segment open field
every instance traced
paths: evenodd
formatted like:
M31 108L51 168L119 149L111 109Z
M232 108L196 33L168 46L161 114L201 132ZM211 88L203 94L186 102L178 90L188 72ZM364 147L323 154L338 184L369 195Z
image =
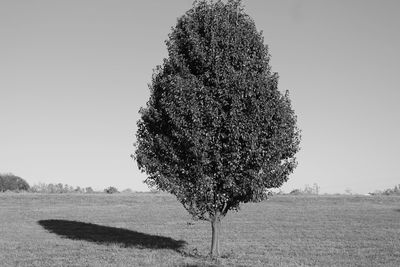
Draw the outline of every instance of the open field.
M232 212L224 219L221 239L222 257L217 261L209 260L207 256L211 240L211 227L207 222L193 221L173 196L163 194L137 193L135 194L69 194L0 194L0 266L7 266L215 266L223 265L231 266L400 266L400 197L338 196L276 196L262 203L243 205L241 210L237 213Z

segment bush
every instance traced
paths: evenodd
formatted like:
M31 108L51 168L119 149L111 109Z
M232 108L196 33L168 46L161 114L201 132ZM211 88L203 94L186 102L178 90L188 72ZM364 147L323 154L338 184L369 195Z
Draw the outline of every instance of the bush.
M84 188L79 187L78 185L74 190L75 193L85 193L85 192Z
M23 179L10 173L6 173L8 174L0 174L0 192L11 191L17 192L20 191L25 191L29 190L30 187L28 183Z
M85 190L86 193L94 193L94 189L93 191L92 187L86 187Z
M111 186L107 188L103 191L106 193L110 194L119 193L119 190L118 192L117 188Z
M297 195L318 195L320 190L320 186L319 188L318 184L314 183L313 186L305 185L304 189L295 189L290 192L290 194Z
M291 191L290 194L294 195L298 195L302 194L300 190L301 189L295 189Z

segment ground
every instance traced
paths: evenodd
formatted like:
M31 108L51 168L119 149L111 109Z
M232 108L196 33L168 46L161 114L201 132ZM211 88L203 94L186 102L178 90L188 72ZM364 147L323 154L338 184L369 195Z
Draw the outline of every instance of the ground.
M261 203L243 205L239 212L230 212L222 222L223 226L221 238L222 256L219 260L212 260L207 257L211 241L211 227L208 222L194 221L174 197L166 194L143 193L125 194L26 194L2 193L0 197L0 266L400 266L400 197L378 196L275 196Z

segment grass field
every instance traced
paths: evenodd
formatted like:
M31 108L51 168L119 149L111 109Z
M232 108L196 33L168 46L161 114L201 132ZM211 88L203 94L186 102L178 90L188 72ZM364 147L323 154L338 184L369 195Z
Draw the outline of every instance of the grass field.
M0 266L225 266L400 266L400 197L338 196L276 196L262 203L244 205L238 213L229 213L223 222L222 239L222 257L216 261L207 258L211 239L211 228L208 222L193 221L172 195L161 194L141 193L129 194L73 194L69 195L55 194L11 194L0 194Z

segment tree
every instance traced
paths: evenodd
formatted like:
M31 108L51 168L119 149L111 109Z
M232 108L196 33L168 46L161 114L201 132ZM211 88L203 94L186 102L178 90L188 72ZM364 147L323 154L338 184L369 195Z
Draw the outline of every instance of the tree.
M168 57L154 71L150 86L150 98L146 107L140 110L141 118L138 122L136 149L134 157L141 171L146 172L148 176L145 181L150 187L173 193L194 218L211 221L212 230L211 256L219 256L219 234L221 221L229 210L237 210L240 203L263 201L267 196L267 189L280 187L288 178L296 166L295 154L299 149L300 135L296 123L296 116L291 106L288 93L282 94L278 89L278 74L271 72L269 49L264 43L262 33L257 31L253 21L244 11L240 0L231 0L226 3L221 2L196 1L191 9L179 18L167 41Z
M29 190L30 187L28 183L23 179L11 173L3 173L5 174L0 174L0 192L11 191L25 191Z
M111 186L109 187L105 189L104 188L104 192L110 194L119 193L118 189L114 187Z
M92 187L86 187L85 190L86 193L94 193L94 189L93 191Z

